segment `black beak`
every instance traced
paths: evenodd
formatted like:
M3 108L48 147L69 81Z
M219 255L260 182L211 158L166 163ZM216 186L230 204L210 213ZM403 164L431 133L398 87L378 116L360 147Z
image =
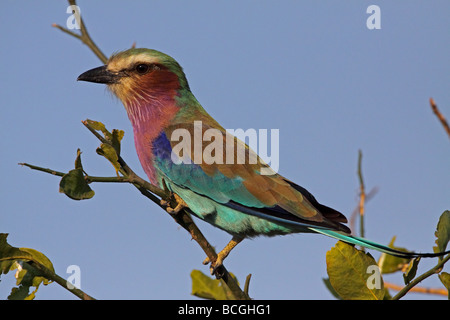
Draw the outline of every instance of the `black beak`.
M97 83L107 84L111 84L118 83L118 82L121 77L119 74L113 73L108 70L107 69L106 65L104 66L98 67L87 71L78 76L77 81L85 81Z

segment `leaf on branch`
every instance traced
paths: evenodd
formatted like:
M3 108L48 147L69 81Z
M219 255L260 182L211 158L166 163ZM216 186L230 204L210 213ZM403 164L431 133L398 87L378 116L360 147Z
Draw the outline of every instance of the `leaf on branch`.
M222 279L213 279L205 274L198 270L192 270L191 274L192 284L192 290L191 294L201 298L215 300L228 300L233 299L233 295L229 288L224 283ZM230 276L234 278L237 281L236 277L230 272Z
M88 119L87 118L86 122L91 128L97 131L101 131L105 139L109 143L102 143L99 148L96 149L96 151L99 155L104 156L107 160L111 162L115 169L117 176L121 166L118 161L119 160L121 145L121 141L124 135L124 130L113 129L111 133L108 131L103 123Z
M111 138L110 142L111 140L112 145L116 151L119 156L120 154L121 141L124 135L124 130L114 129L112 131Z
M119 156L120 154L120 143L124 135L124 131L122 130L114 129L110 133L106 128L104 124L100 122L88 119L87 118L86 123L95 130L97 131L101 131L103 134L105 139L110 142L112 146L116 151Z
M435 234L437 238L435 242L436 242L436 246L433 247L434 252L436 252L436 253L445 251L448 243L450 239L450 210L445 210L447 211L444 211L439 220ZM439 257L440 261L443 257Z
M119 176L118 172L119 172L121 166L120 165L118 161L119 157L116 151L112 146L108 144L102 143L99 148L96 149L97 154L98 154L106 158L114 166L116 173L117 176Z
M405 284L408 285L414 278L417 272L418 264L420 260L420 257L414 258L416 259L411 260L403 276Z
M328 251L326 255L327 271L330 283L336 292L342 299L349 300L382 300L385 295L385 291L382 277L376 262L370 254L357 249L353 246L340 241L332 249Z
M105 132L107 132L105 125L101 122L95 121L94 120L86 119L87 124L89 124L93 129L97 131L102 131L105 135Z
M42 253L34 249L26 248L16 248L7 243L7 238L8 234L0 233L0 268L1 274L6 274L11 270L18 269L15 275L17 287L11 289L11 293L8 297L8 299L12 299L29 300L34 299L36 292L41 284L47 285L51 282L47 279L41 276L38 269L31 267L33 263L38 263L53 272L54 272L54 267L50 260ZM30 293L30 287L35 287L34 291Z
M81 162L81 153L79 149L77 151L77 156L75 162L75 169L71 170L66 174L62 178L59 185L59 192L66 194L70 198L74 200L79 200L88 199L92 198L96 193L91 189L86 180Z
M410 259L398 257L393 256L388 254L382 253L379 259L378 264L382 273L384 274L393 273L398 271L402 271L409 265ZM400 251L409 252L407 249L399 247L393 246L397 236L394 236L388 245L389 247Z

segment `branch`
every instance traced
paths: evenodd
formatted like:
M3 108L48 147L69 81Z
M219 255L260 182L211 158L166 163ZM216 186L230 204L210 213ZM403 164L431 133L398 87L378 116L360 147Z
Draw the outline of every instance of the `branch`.
M349 222L349 226L351 230L354 230L355 228L355 223L356 219L359 214L359 203L352 212L350 216ZM378 187L373 187L370 191L366 193L365 199L365 203L367 203L375 196L378 191Z
M362 174L362 152L363 151L359 150L358 155L358 167L357 172L360 185L360 199L358 209L359 207L360 223L360 237L364 237L365 232L364 231L364 215L365 203L366 199L365 186Z
M433 111L437 117L440 121L448 135L450 138L450 127L448 123L445 118L439 110L433 99L434 98L430 98L430 105Z
M55 27L60 30L69 35L74 37L79 40L90 48L93 53L105 64L106 64L108 59L99 48L92 39L89 34L82 18L80 14L80 33L82 34L78 34L63 27L55 23L51 26ZM69 4L72 5L77 5L75 0L68 0Z
M170 197L170 193L155 186L146 181L138 176L126 163L120 155L118 155L118 161L121 167L121 173L126 177L125 182L129 182L137 187L141 187L153 193L166 200ZM82 121L83 125L92 133L103 143L114 147L111 142L106 139L99 134L87 121ZM152 199L152 201L161 206L160 199Z
M432 294L448 296L448 292L446 289L442 288L434 288L418 287L414 287L410 289L410 292L422 293L427 294ZM397 291L401 291L403 288L403 286L387 282L384 282L384 287L390 289Z
M115 183L130 183L130 182L127 178L114 176L116 177L106 177L92 176L86 175L85 178L88 183L94 182ZM57 171L47 168L45 168L26 163L18 163L18 165L29 167L30 169L47 173L57 176L63 177L67 173Z
M71 284L68 281L49 269L45 266L39 262L30 258L30 256L15 256L10 258L1 258L0 261L13 260L19 260L23 262L25 268L33 269L34 273L58 284L76 296L83 300L96 300L94 298L83 291L75 287Z
M440 260L438 264L434 267L433 268L414 279L407 285L400 290L392 299L393 300L398 300L401 298L416 285L425 279L439 272L447 261L450 260L450 254L448 254L444 259Z
M60 30L65 33L78 39L81 40L81 35L78 34L63 27L55 23L53 23L52 26Z
M80 289L75 287L71 284L65 279L50 270L41 264L35 261L31 262L33 263L28 263L28 266L37 269L40 274L44 277L59 284L61 286L79 298L83 300L94 300L96 299L86 293Z
M118 156L118 161L121 166L120 171L124 176L122 177L99 177L86 175L85 178L88 182L107 182L130 183L135 187L145 196L167 212L164 205L161 204L161 199L173 204L173 198L171 193L167 190L161 189L151 184L137 175L126 163L121 156ZM207 240L191 218L191 213L188 209L184 209L177 213L170 215L178 224L188 231L191 236L200 246L212 263L216 263L217 255L214 249ZM236 299L241 300L245 300L249 298L246 292L242 291L238 284L229 274L229 273L223 264L216 272L216 278L222 278ZM25 163L18 163L31 169L63 177L66 173ZM91 127L87 121L82 121L86 128L94 134L101 142L112 146L111 142L102 137L95 129ZM48 278L56 282L53 278Z
M59 176L61 177L65 175L65 173L53 170L48 168L44 168L29 164L25 163L18 163L18 165L24 166L28 167L33 170L36 170L48 173L54 175Z

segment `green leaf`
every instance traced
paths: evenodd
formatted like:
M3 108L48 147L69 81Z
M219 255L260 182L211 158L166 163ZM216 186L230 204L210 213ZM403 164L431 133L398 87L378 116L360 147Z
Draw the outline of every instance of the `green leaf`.
M124 131L123 130L113 129L112 131L111 138L110 142L111 140L112 145L116 151L118 155L120 155L120 151L121 141L124 135Z
M417 257L410 262L403 276L405 284L407 285L409 284L411 280L413 280L417 272L418 262L419 264L420 258L421 257Z
M94 130L101 131L103 134L105 139L111 142L112 147L116 150L117 154L120 155L120 143L124 135L124 131L122 130L114 129L113 128L112 133L108 131L103 123L96 121L88 119L86 121Z
M371 255L362 251L358 250L353 246L340 241L326 254L327 271L331 285L342 299L349 300L382 300L385 294L384 286L380 271L375 261Z
M386 274L404 270L409 263L410 259L398 257L393 256L388 254L382 253L378 261L378 264L382 273ZM394 246L394 244L396 237L394 236L388 245L391 248L406 252L410 252L404 248Z
M77 149L77 154L75 162L75 169L81 169L81 170L83 169L81 159L81 153L80 149Z
M89 199L93 197L95 193L90 187L85 179L83 170L78 168L71 170L66 174L62 178L59 185L59 192L66 194L70 198L74 200L78 200Z
M86 121L94 130L101 131L104 133L107 132L107 131L104 124L101 122L96 121L88 119Z
M191 294L201 298L207 299L222 300L230 300L233 296L231 292L228 288L224 283L222 279L218 280L210 277L198 270L192 270L191 274L192 284L192 290ZM230 273L233 278L236 279L234 275Z
M118 175L118 171L120 170L120 165L118 161L119 158L115 148L108 144L102 143L99 148L96 149L97 154L98 154L105 157L114 167L116 171L116 175Z
M35 268L31 268L27 263L19 264L18 262L18 266L20 266L20 272L19 268L15 275L16 279L17 288L12 288L11 293L8 297L9 300L30 300L34 299L36 293L41 283L45 285L49 283L48 279L41 277L38 272ZM36 290L30 293L30 288L34 286Z
M28 248L20 248L21 251L29 254L33 257L33 261L36 261L48 269L53 272L55 272L52 262L42 253L41 252L34 249Z
M47 285L51 282L47 279L41 276L38 269L31 266L33 263L37 263L43 266L52 272L54 272L54 267L50 260L42 253L34 249L26 248L16 248L7 243L7 238L8 234L0 233L0 267L1 273L5 274L12 270L18 269L15 275L17 287L12 289L8 299L26 299L28 300L33 299L37 290L41 284ZM33 292L29 293L31 287L36 287Z
M62 178L59 185L59 192L66 194L70 198L76 200L90 199L96 194L90 187L87 182L85 178L84 171L82 166L80 149L77 149L77 154L75 162L75 169L71 170L66 174Z
M444 211L439 220L435 234L437 238L435 242L437 246L433 247L434 252L438 253L439 252L444 252L450 239L450 210L445 210L447 211ZM444 257L439 257L440 260Z
M450 300L450 274L446 272L442 272L438 275L439 277L439 278L448 291L448 297Z
M99 148L96 149L96 151L99 155L104 156L107 160L111 162L115 169L117 176L121 166L118 161L120 155L121 145L121 141L124 135L124 130L113 129L111 133L108 131L103 123L87 119L86 122L94 129L103 133L104 137L109 143L102 143Z
M30 286L19 285L18 287L13 287L10 294L7 298L9 300L30 300L34 299L35 296L34 291L31 295L29 292L30 288Z
M15 260L14 258L10 259L7 258L11 257L16 257L21 256L22 253L19 248L12 247L12 246L8 244L6 240L8 235L8 234L4 233L0 233L0 274L7 274L9 271L18 268L13 266L15 264Z

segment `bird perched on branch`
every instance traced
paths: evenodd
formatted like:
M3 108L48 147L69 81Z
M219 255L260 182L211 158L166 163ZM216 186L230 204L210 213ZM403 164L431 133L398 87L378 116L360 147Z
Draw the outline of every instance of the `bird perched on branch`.
M231 135L204 110L191 91L182 68L171 56L155 50L133 48L112 55L106 65L87 71L79 76L78 80L105 84L123 103L133 127L136 150L142 166L152 184L173 192L178 204L171 212L175 212L184 207L199 218L231 234L233 239L218 255L217 261L210 266L212 274L237 244L245 238L261 235L270 236L298 233L317 233L329 236L348 243L359 245L393 255L407 258L418 257L433 257L449 253L420 253L402 252L368 240L350 235L350 230L344 223L348 222L343 214L318 202L313 195L304 188L275 172L254 153L247 145ZM211 262L206 258L205 264Z

